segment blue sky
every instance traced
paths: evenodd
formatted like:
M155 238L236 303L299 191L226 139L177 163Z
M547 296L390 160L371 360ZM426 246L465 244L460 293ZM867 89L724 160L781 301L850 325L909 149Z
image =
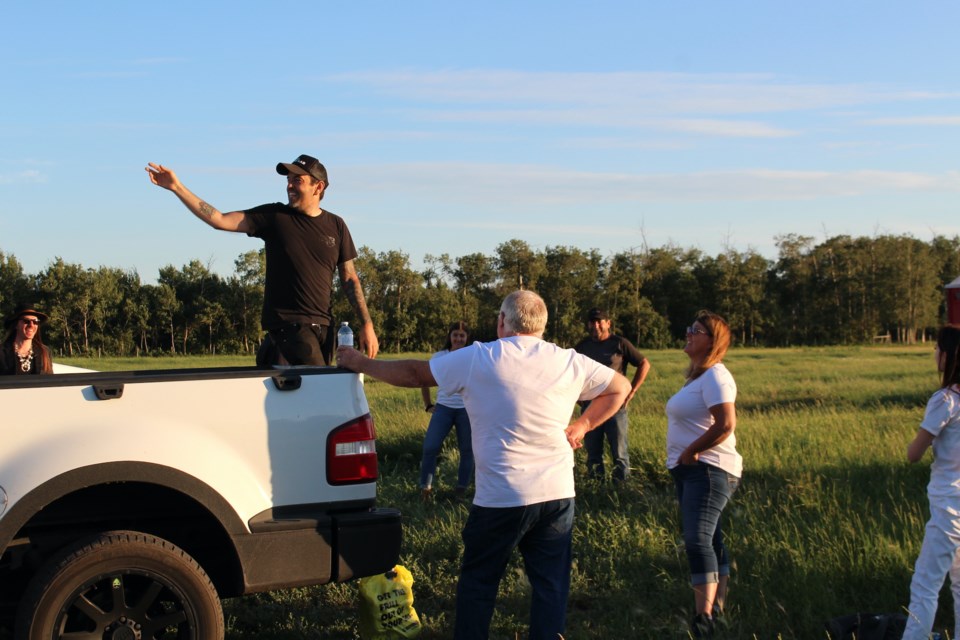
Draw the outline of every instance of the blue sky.
M347 220L358 246L406 252L416 268L426 255L494 254L497 244L517 237L534 247L573 246L611 254L671 244L716 255L728 248L776 257L775 236L794 233L821 239L838 235L910 234L921 239L960 234L960 85L958 81L960 2L719 2L362 2L54 2L7 2L0 9L0 251L15 255L29 273L37 273L58 257L84 266L134 269L150 283L160 267L200 260L227 276L238 254L261 247L259 240L207 228L170 194L150 184L143 168L149 160L170 166L197 195L226 212L285 199L284 182L273 166L307 152L326 164L331 182L323 205Z

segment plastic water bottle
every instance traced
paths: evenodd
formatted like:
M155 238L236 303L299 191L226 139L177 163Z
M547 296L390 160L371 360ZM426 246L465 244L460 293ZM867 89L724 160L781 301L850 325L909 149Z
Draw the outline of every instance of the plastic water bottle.
M339 346L354 347L354 336L348 322L342 322L337 334L338 344Z

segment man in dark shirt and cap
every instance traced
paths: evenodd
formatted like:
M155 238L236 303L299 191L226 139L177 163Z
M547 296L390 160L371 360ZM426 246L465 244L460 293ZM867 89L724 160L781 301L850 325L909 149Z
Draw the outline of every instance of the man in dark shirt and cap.
M172 170L159 164L149 163L146 169L153 183L173 192L195 216L216 229L244 233L264 240L266 251L265 295L261 319L262 328L270 334L257 358L258 365L267 366L274 363L323 365L330 364L333 347L334 332L331 302L333 271L337 268L342 287L361 323L358 332L359 347L372 359L378 352L378 341L366 304L360 281L353 264L357 254L350 232L342 218L319 207L329 182L325 167L314 157L301 155L291 163L277 163L276 172L287 177L288 204L278 202L238 211L223 213L199 198L182 184ZM276 358L275 350L283 357Z
M604 437L609 443L614 464L613 481L625 481L629 475L628 426L627 405L645 379L650 369L650 363L626 338L612 333L610 317L604 309L594 308L587 313L586 326L589 336L575 346L575 350L625 376L628 364L636 367L630 390L623 405L615 415L585 435L583 445L587 452L588 473L599 480L605 477L604 460ZM581 405L584 409L589 403Z

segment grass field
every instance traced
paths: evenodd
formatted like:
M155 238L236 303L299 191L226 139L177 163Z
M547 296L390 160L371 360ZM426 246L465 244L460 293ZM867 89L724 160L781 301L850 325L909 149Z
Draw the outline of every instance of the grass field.
M727 541L735 562L728 605L728 638L824 638L823 621L859 611L896 612L907 603L912 566L919 549L927 514L926 489L930 454L920 465L907 465L904 453L937 381L931 345L760 350L736 348L725 359L739 386L737 437L745 468L742 484L727 512ZM664 466L665 432L664 402L680 387L686 356L677 350L646 352L654 369L630 407L632 478L624 488L585 480L584 453L578 453L578 489L573 571L567 638L686 638L692 603L671 480ZM400 508L404 514L405 536L401 561L414 575L415 606L425 625L422 639L450 638L462 525L469 507L451 498L457 453L452 437L441 461L438 498L430 504L420 503L417 481L421 442L428 420L417 390L399 389L368 379L366 389L377 427L381 475L379 504ZM357 584L345 584L263 594L225 602L229 639L357 638ZM525 638L529 589L517 558L502 584L491 638ZM158 359L126 368L247 363L247 359L197 359ZM937 629L953 629L948 590L943 591ZM107 361L72 360L67 363L98 369L117 368Z

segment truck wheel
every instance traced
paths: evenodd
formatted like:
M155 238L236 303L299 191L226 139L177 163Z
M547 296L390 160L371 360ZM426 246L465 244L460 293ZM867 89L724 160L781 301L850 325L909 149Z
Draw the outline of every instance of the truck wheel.
M180 640L222 640L224 633L222 608L217 592L207 575L195 560L170 542L150 535L129 531L115 531L97 535L69 547L54 556L31 581L20 603L17 616L16 636L17 640L47 640L65 638L109 638L115 640L175 639Z

